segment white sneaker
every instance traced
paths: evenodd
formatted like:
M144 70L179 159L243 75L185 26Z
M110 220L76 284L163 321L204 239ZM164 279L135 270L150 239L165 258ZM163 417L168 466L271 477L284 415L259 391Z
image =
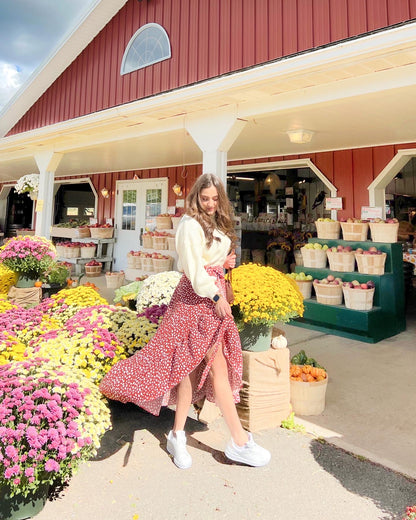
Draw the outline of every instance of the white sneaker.
M256 467L264 466L270 461L271 455L269 451L256 444L253 439L252 434L248 432L249 440L245 445L241 446L236 445L232 438L225 449L225 454L230 460Z
M167 441L167 451L173 456L173 460L176 466L181 469L187 469L191 467L192 463L192 458L187 450L186 443L186 436L184 431L177 431L174 433L172 429L168 434Z

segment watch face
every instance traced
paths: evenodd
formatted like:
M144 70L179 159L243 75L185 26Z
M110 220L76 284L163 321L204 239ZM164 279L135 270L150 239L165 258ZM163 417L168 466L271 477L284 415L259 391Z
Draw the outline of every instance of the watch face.
M220 298L219 295L215 295L213 298L213 300L215 303L218 302L219 298Z

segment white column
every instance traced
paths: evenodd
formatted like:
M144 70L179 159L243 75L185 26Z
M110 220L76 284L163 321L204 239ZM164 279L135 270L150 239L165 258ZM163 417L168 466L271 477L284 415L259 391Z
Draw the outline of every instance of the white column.
M207 115L188 116L185 125L186 129L194 140L203 153L203 173L212 173L217 175L226 186L227 180L227 152L245 126L246 121L236 117L235 111L227 110L215 113L208 112Z
M54 174L64 154L57 153L50 151L36 153L34 157L39 168L40 178L38 198L36 202L36 221L35 234L49 239L52 222L54 206Z

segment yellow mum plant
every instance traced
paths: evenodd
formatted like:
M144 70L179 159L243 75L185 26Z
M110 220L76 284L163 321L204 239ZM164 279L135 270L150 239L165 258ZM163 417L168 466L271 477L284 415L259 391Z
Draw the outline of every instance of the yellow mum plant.
M304 311L303 298L295 282L279 271L271 267L267 267L251 263L238 266L232 272L232 284L235 298L232 307L233 315L240 331L245 324L256 325L266 325L271 327L277 322L287 322L296 317L302 316Z

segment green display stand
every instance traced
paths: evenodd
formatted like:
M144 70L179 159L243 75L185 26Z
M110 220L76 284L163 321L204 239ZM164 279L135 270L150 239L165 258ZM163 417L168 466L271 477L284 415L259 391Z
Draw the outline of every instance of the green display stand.
M314 296L310 299L304 300L305 309L303 318L290 321L292 325L307 328L371 343L375 343L381 340L398 334L406 329L402 245L397 243L381 243L369 241L363 242L311 238L308 242L318 242L329 246L346 245L352 246L354 250L359 247L366 249L373 246L387 254L385 266L385 273L381 275L359 273L358 270L351 272L342 272L332 271L328 268L311 268L300 266L295 267L296 272L303 272L319 279L326 277L330 273L344 281L356 280L363 282L373 280L375 284L375 290L372 310L367 311L348 309L343 305L332 306L318 303Z

